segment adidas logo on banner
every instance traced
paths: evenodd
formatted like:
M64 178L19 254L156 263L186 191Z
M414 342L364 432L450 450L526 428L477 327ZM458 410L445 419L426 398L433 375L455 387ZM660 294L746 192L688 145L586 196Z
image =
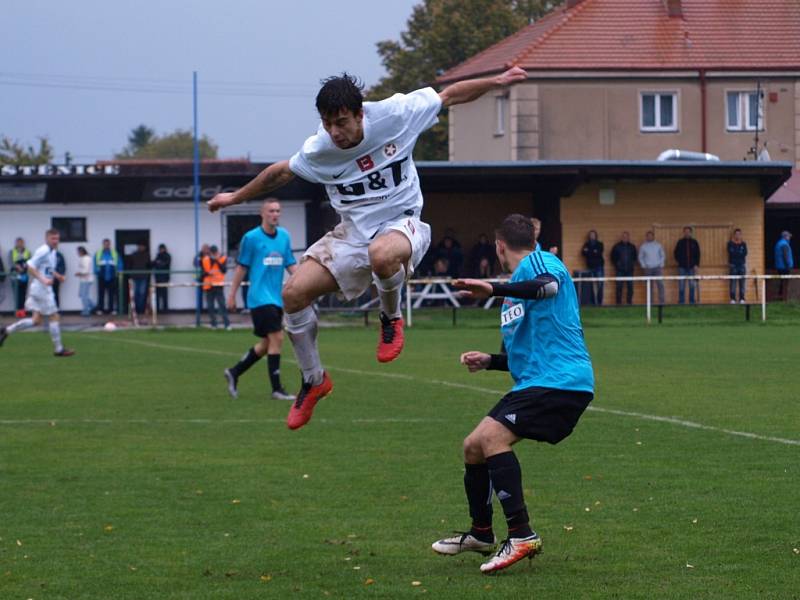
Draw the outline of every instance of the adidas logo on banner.
M506 419L513 424L517 423L516 422L516 414L509 414L505 416Z
M511 494L503 490L502 490L497 493L497 495L498 499L502 501L511 497Z

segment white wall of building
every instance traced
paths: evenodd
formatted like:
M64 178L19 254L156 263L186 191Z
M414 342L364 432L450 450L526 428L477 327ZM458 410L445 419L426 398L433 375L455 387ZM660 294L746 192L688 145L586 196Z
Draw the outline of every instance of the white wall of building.
M31 253L44 242L44 232L51 227L52 217L86 217L86 242L66 242L60 244L60 250L64 256L67 269L67 280L60 287L61 310L75 311L81 308L78 292L78 281L74 274L77 264L77 246L84 245L92 256L101 246L102 238L109 238L114 243L116 230L142 229L150 231L151 257L155 254L158 244L164 243L172 257L172 270L191 270L194 256L194 209L191 202L166 203L30 204L0 205L0 250L6 270L10 269L8 255L17 237L23 237ZM294 250L306 249L306 209L304 201L282 201L281 225L290 232ZM215 244L223 248L225 215L219 213L211 214L202 206L199 216L200 243ZM194 290L190 288L170 289L169 301L171 309L192 309L195 304ZM0 282L0 311L12 311L14 302L10 281ZM231 212L258 214L260 203L234 207ZM192 281L192 275L173 275L173 282Z

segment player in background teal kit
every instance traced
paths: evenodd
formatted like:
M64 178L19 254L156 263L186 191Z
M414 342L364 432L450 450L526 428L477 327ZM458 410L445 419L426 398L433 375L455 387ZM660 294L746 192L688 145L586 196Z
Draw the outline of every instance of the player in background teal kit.
M501 313L501 329L507 354L492 355L474 351L463 353L460 361L472 372L485 369L510 371L515 385L464 440L465 475L464 482L472 524L468 532L435 542L432 547L437 553L450 555L473 550L487 555L495 550L496 542L492 527L492 493L496 494L503 508L508 528L508 537L489 560L480 567L482 572L491 573L505 568L527 556L531 558L542 549L542 541L531 528L523 494L521 468L511 446L524 438L556 444L569 435L593 397L594 381L591 360L585 345L574 285L565 266L555 255L537 250L533 225L528 217L514 213L506 218L496 233L496 250L501 266L513 274L508 284L493 284L473 279L457 280L454 285L465 290L465 296L481 299L496 295L504 297Z
M285 391L280 380L280 361L283 338L283 309L282 294L284 270L293 273L297 267L291 248L291 240L287 231L278 225L281 209L280 203L274 197L265 201L261 208L262 224L246 233L241 240L237 264L227 302L229 310L234 311L236 293L245 276L249 273L249 287L247 295L247 305L250 309L255 335L262 339L247 352L237 364L224 372L230 395L234 398L238 398L238 378L266 354L273 399L292 400L296 398Z

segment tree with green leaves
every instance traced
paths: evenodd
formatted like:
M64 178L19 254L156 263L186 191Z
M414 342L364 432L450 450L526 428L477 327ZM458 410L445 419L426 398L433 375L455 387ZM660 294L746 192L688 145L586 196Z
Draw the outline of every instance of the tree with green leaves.
M177 129L173 132L162 136L156 135L154 130L144 125L140 125L132 130L128 137L128 144L122 152L115 155L116 159L192 159L194 155L194 144L193 133L189 130ZM199 140L199 153L201 159L213 159L218 157L218 147L208 136L204 135Z
M432 84L438 75L464 61L527 25L559 3L552 0L423 0L413 10L399 41L389 40L378 42L377 49L388 74L366 93L368 100L379 100L398 92L406 93ZM420 137L415 150L415 158L419 160L448 160L447 115L442 113L439 123Z
M37 149L32 145L25 147L16 140L3 136L0 139L0 165L35 165L48 164L52 162L54 155L53 149L47 137L39 137L39 145Z

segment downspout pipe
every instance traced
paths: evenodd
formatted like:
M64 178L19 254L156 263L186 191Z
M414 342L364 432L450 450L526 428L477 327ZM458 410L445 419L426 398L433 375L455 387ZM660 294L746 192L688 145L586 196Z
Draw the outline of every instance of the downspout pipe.
M699 73L701 100L701 149L702 153L707 153L707 98L706 73L705 69L700 69Z

